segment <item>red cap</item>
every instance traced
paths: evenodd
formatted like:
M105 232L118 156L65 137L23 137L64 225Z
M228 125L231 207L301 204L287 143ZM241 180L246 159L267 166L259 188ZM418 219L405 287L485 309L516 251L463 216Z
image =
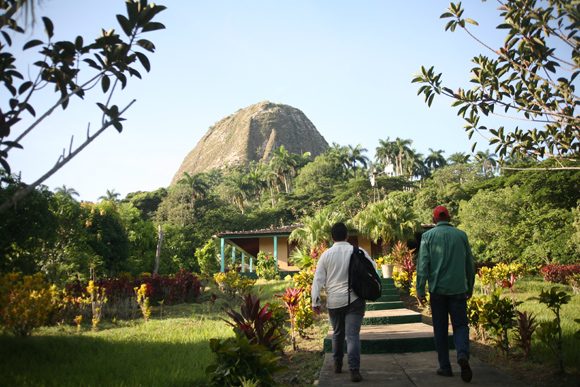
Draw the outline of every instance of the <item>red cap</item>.
M433 217L436 222L439 221L447 221L451 218L450 217L449 213L446 207L442 206L437 206L433 211Z

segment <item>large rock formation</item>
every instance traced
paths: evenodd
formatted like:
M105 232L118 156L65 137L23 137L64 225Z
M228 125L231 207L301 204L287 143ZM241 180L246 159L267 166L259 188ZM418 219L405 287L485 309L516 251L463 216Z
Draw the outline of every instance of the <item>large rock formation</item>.
M272 151L282 145L291 153L299 153L310 152L314 157L322 153L328 148L328 144L309 119L299 110L290 106L265 101L239 110L235 113L221 120L211 127L195 147L185 158L173 179L172 184L182 178L184 172L191 174L207 171L216 168L223 168L234 165L245 164L252 160L259 161L266 161L270 158Z

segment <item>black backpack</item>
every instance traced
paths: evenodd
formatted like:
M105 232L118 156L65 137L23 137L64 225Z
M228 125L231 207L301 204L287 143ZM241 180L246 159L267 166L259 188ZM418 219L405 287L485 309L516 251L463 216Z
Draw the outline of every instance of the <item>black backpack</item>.
M381 296L382 290L382 284L377 272L373 265L365 255L365 254L359 247L354 247L353 252L351 255L349 266L348 281L349 297L348 301L350 305L350 290L353 290L356 295L366 300L373 301L377 300Z

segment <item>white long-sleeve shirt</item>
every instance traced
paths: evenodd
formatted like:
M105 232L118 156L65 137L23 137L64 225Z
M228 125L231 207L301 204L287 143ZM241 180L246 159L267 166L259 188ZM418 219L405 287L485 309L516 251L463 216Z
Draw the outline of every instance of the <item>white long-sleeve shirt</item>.
M319 259L315 273L311 291L312 305L314 307L320 306L320 292L322 288L326 288L327 298L327 308L332 309L340 308L348 305L348 271L350 259L354 247L349 243L345 241L335 242L333 246L324 252ZM372 263L376 269L376 264L364 249L361 249L365 255ZM351 302L359 297L351 290L350 298Z

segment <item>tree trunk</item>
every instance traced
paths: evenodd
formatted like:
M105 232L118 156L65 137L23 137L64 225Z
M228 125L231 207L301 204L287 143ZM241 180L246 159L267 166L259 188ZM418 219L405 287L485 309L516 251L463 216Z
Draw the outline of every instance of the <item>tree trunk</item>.
M160 259L161 250L163 241L163 235L164 237L163 231L160 224L159 226L158 224L158 242L156 251L155 262L153 273L154 274L158 274Z

